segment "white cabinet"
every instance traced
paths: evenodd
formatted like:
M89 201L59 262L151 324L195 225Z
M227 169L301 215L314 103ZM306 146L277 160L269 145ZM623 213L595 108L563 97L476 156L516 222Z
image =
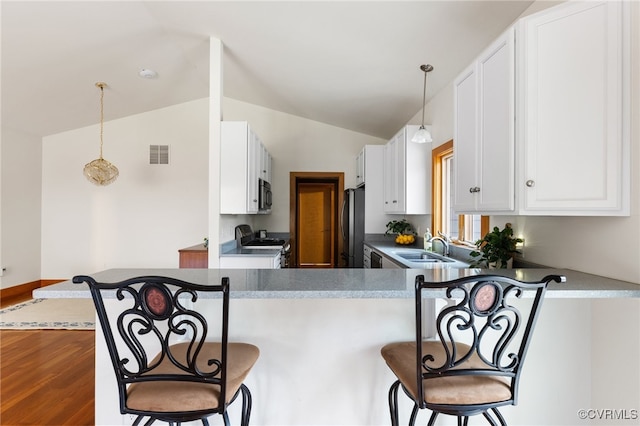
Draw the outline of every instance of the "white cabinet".
M519 23L518 34L519 39L518 86L520 93L518 108L519 171L517 185L520 195L520 213L531 215L628 215L630 188L629 97L629 2L606 1L602 2L569 2L522 19Z
M265 255L249 255L227 256L220 256L219 261L219 267L223 269L277 269L281 268L281 254L269 254L265 253Z
M368 269L372 268L371 267L371 248L365 244L363 247L363 268Z
M384 178L383 194L384 212L391 214L429 214L431 206L431 143L422 144L414 143L410 141L420 126L409 125L404 127L385 145L383 174Z
M359 187L365 184L365 172L366 174L365 166L366 152L366 148L363 148L356 158L356 187Z
M260 177L267 182L272 183L272 158L265 146L261 142L260 147Z
M511 28L485 50L454 82L454 172L455 176L454 211L462 213L489 212L512 212L515 207L514 181L515 177L515 134L514 125L515 81L514 76L515 50L514 29Z
M360 156L364 163L360 166L362 175L366 177L365 203L364 212L365 234L375 234L384 232L386 225L392 218L384 212L383 192L384 182L383 170L384 160L385 145L366 145L362 150Z
M454 172L455 176L454 211L461 213L544 215L629 215L630 182L629 53L629 2L602 1L598 2L567 2L523 18L484 51L454 82Z
M382 264L382 269L407 269L399 265L388 258L383 256L381 260Z
M270 182L271 176L271 157L258 136L250 127L247 122L234 122L224 121L221 129L220 204L220 214L257 214L259 210L259 190L258 179L262 178Z

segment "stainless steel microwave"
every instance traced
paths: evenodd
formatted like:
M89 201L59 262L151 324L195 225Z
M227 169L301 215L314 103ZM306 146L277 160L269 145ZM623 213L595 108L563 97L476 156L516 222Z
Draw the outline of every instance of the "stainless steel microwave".
M271 187L270 183L262 179L259 179L259 197L258 210L261 212L267 212L271 210L272 202L272 196Z

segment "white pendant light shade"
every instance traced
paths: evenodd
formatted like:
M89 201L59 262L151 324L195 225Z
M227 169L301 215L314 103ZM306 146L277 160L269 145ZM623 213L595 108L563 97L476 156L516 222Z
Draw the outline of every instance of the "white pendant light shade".
M99 82L95 84L101 90L100 105L100 154L99 158L85 165L83 173L88 180L93 183L100 186L105 186L115 181L119 174L117 167L103 158L102 154L103 142L103 107L104 87L106 87L106 83Z
M411 141L417 143L430 143L433 141L431 133L423 126L422 125L412 138Z
M426 65L421 65L420 68L424 73L423 96L422 118L422 122L420 128L412 138L411 141L415 143L430 143L433 141L431 133L425 128L424 123L424 117L426 101L426 85L427 73L433 71L433 66L428 64Z

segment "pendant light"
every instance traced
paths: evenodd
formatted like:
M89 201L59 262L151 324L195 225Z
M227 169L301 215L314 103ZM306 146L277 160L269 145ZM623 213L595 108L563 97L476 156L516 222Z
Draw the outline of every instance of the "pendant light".
M94 85L99 88L101 92L100 99L100 154L99 158L85 165L84 170L84 174L89 181L100 186L106 186L113 182L118 177L119 172L116 166L103 158L103 125L104 119L103 108L104 88L108 85L102 82L98 82Z
M424 119L426 100L426 87L427 73L432 71L434 69L432 65L426 64L428 65L421 65L420 68L424 73L423 97L422 118L422 123L419 129L410 141L417 143L429 143L433 140L431 135L429 131L425 128L424 123Z

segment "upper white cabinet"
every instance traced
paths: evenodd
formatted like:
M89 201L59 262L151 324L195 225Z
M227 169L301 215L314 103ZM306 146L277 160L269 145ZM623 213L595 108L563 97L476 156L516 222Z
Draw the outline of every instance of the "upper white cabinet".
M365 146L360 152L356 158L356 187L359 187L365 184L365 168L366 150Z
M272 156L261 142L260 147L260 177L267 182L272 183Z
M515 82L514 77L515 47L514 30L512 27L483 52L454 82L454 154L454 170L455 176L454 209L461 213L513 211L515 204L514 182L515 172L515 137L514 124Z
M520 212L524 214L602 215L628 215L630 190L629 151L629 36L630 32L628 2L605 1L579 3L569 2L523 19L519 24L519 38L518 87L520 92L517 135L520 146L520 163L517 186L520 192Z
M629 25L628 2L603 1L599 2L566 2L521 19L483 52L454 82L454 158L455 188L454 209L461 213L544 215L628 215L630 190L629 153Z
M383 174L384 178L383 192L384 212L391 214L429 214L431 206L431 143L421 144L409 142L420 126L409 125L404 127L385 145Z
M258 136L250 127L247 122L223 121L221 126L220 197L220 214L257 214L259 210L259 178L269 181L271 177L271 157Z
M384 175L382 171L384 168L384 159L385 145L366 145L357 158L357 169L361 169L361 176L366 176L365 206L364 211L365 234L385 232L386 224L391 219L384 211L384 203L383 199L384 187ZM360 160L362 161L359 166Z

